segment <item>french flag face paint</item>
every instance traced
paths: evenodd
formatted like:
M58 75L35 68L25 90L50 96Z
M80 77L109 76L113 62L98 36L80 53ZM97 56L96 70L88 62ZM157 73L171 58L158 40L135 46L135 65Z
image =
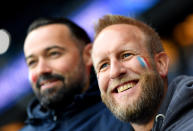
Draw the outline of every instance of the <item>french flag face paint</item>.
M31 83L36 83L37 79L38 78L34 75L30 73L29 74L28 78Z
M142 67L145 68L149 68L150 66L145 58L138 56L137 55L137 59Z

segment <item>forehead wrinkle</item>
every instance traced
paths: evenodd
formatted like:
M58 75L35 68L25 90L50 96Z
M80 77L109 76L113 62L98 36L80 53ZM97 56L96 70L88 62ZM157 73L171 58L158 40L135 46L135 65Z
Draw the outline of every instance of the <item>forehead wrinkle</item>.
M49 46L43 50L46 51L46 52L50 50L55 49L65 50L65 48L58 45L52 45L50 46Z
M139 54L139 52L135 51L137 50L132 47L132 44L128 44L132 42L131 41L127 41L129 42L125 42L121 44L123 46L116 48L114 48L110 50L103 50L103 52L99 51L101 52L99 53L95 50L94 54L92 49L92 59L95 59L95 64L98 64L102 61L109 59L109 57L118 57L116 56L125 51L133 52L131 53ZM98 49L100 48L96 47L94 47Z
M126 39L128 40L133 39L138 41L138 40L142 41L140 40L146 40L146 36L144 32L139 28L137 26L125 24L114 24L116 25L112 25L108 27L104 28L98 36L99 37L102 33L102 35L107 33L107 32L111 33L109 32L116 32L114 33L118 36L116 37L120 36L122 39Z
M39 53L44 52L42 53L46 52L51 51L49 50L56 49L65 50L65 48L57 45L56 44L52 44L54 45L51 45L39 51L41 52ZM29 54L27 57L26 55L26 59L33 57L35 57L35 55L36 54L33 53Z

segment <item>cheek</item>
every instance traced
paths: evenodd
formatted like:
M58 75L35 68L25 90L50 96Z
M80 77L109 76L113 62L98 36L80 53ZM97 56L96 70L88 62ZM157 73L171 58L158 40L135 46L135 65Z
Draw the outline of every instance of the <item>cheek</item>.
M107 78L106 74L102 73L98 73L100 74L97 74L97 76L99 88L101 92L102 93L103 93L107 92L108 84L108 76Z
M56 61L53 63L52 64L52 68L51 66L52 70L52 73L61 74L65 75L67 73L73 72L74 68L74 64L72 64L72 63L65 60L59 60L61 61Z
M66 56L65 57L56 61L54 65L55 69L56 70L57 70L64 73L69 72L70 72L76 68L79 64L79 60L76 58L78 57Z
M29 81L32 83L36 83L37 79L37 76L35 74L31 73L29 73Z
M134 58L128 62L127 63L127 67L136 72L140 72L141 70L145 70L144 69L136 58Z
M125 66L127 66L127 68L132 70L133 71L137 73L140 73L145 71L149 68L149 64L147 62L143 57L137 56L135 57L129 61L125 62Z

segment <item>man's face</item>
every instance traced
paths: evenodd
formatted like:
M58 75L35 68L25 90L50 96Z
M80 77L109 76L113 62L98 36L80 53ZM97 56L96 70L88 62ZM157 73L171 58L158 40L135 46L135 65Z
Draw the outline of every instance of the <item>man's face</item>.
M136 27L134 26L122 24L118 24L106 28L99 34L94 42L92 56L94 67L97 74L98 81L102 99L109 109L120 119L124 121L130 121L134 123L145 123L149 121L153 116L158 107L160 102L163 95L163 81L159 74L156 70L156 63L154 62L154 58L150 57L146 46L146 42L144 33ZM139 58L145 60L142 62Z
M36 29L31 32L27 37L25 41L24 50L27 63L29 70L29 75L32 85L34 91L43 106L48 107L57 106L55 105L63 101L63 104L67 103L75 94L82 92L82 89L85 85L87 81L87 76L85 68L85 64L84 64L82 55L80 52L76 42L72 37L69 30L67 26L60 24L50 24L52 25L47 25Z

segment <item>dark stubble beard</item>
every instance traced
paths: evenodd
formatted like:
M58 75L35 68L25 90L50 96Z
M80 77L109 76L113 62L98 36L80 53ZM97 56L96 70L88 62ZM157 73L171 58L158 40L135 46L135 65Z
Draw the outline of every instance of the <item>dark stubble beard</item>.
M44 74L46 75L38 78L41 79L56 79L62 82L62 85L60 86L50 88L46 89L42 92L40 92L40 89L36 90L35 93L40 102L40 103L44 108L55 109L59 109L64 107L73 101L75 95L82 93L84 86L85 88L86 82L86 77L84 77L85 71L85 67L83 63L82 61L72 73L66 77L62 76L58 74ZM36 84L36 85L38 89L38 84Z
M63 82L63 86L59 87L54 87L46 89L42 94L38 96L39 99L42 106L46 108L54 109L58 109L64 107L69 104L72 103L73 100L75 95L80 94L82 92L84 85L85 84L81 81L72 81L71 85L65 85Z
M149 122L152 119L156 112L160 104L164 94L164 83L162 79L158 73L156 72L147 72L143 74L140 79L142 91L140 97L136 100L138 101L133 102L132 105L127 105L124 107L120 107L120 106L108 93L107 95L103 94L101 96L103 101L106 105L117 118L123 121L128 122L139 124L145 124Z

